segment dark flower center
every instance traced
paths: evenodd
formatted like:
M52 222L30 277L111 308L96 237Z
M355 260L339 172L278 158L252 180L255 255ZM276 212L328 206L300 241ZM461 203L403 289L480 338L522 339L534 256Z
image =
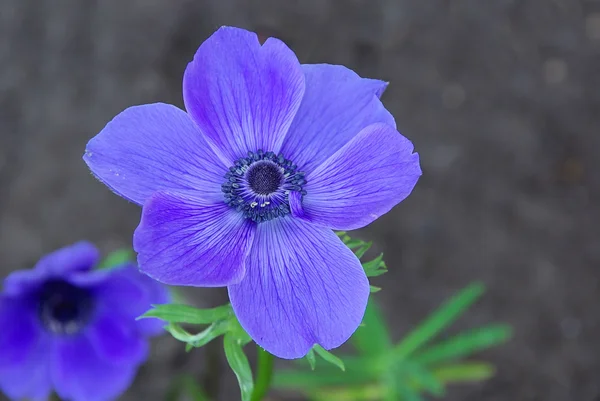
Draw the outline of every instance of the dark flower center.
M88 290L77 287L63 280L49 280L42 287L39 294L39 314L43 327L54 334L74 334L78 332L88 323L93 311L93 299L92 295Z
M289 196L291 192L298 192L301 196L307 193L302 189L306 182L304 173L297 170L297 166L282 155L277 155L273 152L265 152L259 150L255 152L248 152L248 156L238 159L225 176L227 180L222 186L225 202L230 206L243 213L245 217L259 223L290 214Z
M261 161L250 166L247 172L246 177L249 185L252 190L258 194L263 195L268 195L276 191L280 186L282 184L283 176L281 169L274 163L270 161Z

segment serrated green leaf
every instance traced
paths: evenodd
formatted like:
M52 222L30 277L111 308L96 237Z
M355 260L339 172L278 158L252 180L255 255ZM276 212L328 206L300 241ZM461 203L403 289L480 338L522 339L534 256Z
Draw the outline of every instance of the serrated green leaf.
M337 232L337 234L341 239L346 246L351 249L361 249L361 256L358 256L359 258L371 247L372 243L364 241L360 239L354 239L349 236L346 232Z
M350 248L360 260L364 255L372 246L372 242L368 242L358 239L353 239L344 232L337 232L337 234L348 248ZM381 275L387 271L387 267L383 261L383 254L381 254L374 259L370 261L362 263L364 269L367 277L373 277ZM371 291L376 293L376 290Z
M387 268L383 268L378 270L372 271L365 275L370 278L380 276L388 272Z
M495 372L494 366L488 363L482 362L466 362L464 363L460 363L437 367L432 370L432 374L438 378L441 382L448 383L473 382L482 381L491 378Z
M342 240L348 248L353 249L361 247L366 243L360 239L356 239L352 238L348 235L343 235Z
M135 255L134 251L128 248L124 248L112 252L107 255L100 263L97 267L97 269L108 269L112 268L117 267L130 262L135 261Z
M369 243L365 243L364 245L354 252L357 257L357 258L361 259L367 251L371 248L372 244L372 242L367 242Z
M473 353L482 350L501 344L509 340L512 334L512 330L510 326L501 324L494 324L460 333L428 348L415 355L411 358L411 361L425 365L435 364L468 356Z
M393 359L404 359L428 342L450 324L453 322L473 304L484 292L484 285L477 283L470 285L445 303L436 311L414 329L394 348Z
M316 366L316 357L313 349L310 349L305 358L308 362L312 370L314 371Z
M241 391L242 401L250 401L254 385L250 365L239 340L229 333L224 336L224 347L227 361L235 374Z
M390 351L392 344L385 321L376 302L371 298L368 303L362 323L364 323L357 330L351 338L351 342L362 355L378 356Z
M344 362L342 360L326 350L319 345L318 344L313 347L313 348L318 355L326 361L336 366L342 370L342 371L346 371L345 370Z
M387 272L387 267L383 259L383 254L380 254L379 256L372 260L368 262L363 263L363 268L368 278L369 277L374 277L379 276Z
M204 324L208 324L220 320L229 318L233 313L230 304L210 309L201 309L186 305L172 304L166 304L162 305L153 305L155 307L138 318L159 318L168 322L173 323Z

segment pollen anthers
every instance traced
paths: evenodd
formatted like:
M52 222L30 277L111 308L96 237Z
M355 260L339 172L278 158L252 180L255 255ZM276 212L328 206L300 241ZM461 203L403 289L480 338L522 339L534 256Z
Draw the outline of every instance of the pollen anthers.
M225 202L230 206L243 213L244 217L258 223L290 214L289 197L290 192L295 191L303 195L307 194L303 188L306 183L305 174L297 170L297 166L291 161L287 159L281 154L277 155L271 151L259 150L255 152L249 151L247 156L238 159L225 175L226 181L221 187L224 194Z

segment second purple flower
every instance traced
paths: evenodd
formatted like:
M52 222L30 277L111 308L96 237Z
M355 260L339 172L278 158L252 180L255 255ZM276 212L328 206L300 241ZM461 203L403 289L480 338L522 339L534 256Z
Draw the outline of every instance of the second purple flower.
M187 113L173 106L160 103L131 107L114 118L87 146L84 159L95 175L116 193L144 207L141 222L133 237L141 271L166 284L200 286L228 286L231 304L242 326L259 345L280 358L302 358L315 343L329 349L339 346L351 336L362 320L369 294L369 284L359 261L332 230L353 230L371 223L409 195L421 174L418 157L410 141L396 131L394 119L379 100L387 84L378 80L364 79L342 65L301 65L292 51L283 42L270 37L262 46L253 32L223 26L201 45L183 77L183 94Z

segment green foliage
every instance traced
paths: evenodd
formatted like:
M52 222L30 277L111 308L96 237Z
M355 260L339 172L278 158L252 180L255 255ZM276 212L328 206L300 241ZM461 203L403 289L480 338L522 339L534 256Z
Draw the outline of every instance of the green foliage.
M345 371L345 366L342 360L326 350L319 345L315 345L312 349L311 351L313 350L322 358L326 361L339 368L340 370Z
M139 318L147 318L152 317L159 318L170 323L203 324L209 324L221 320L226 320L233 316L233 312L229 304L214 308L208 309L199 309L188 305L172 304L166 304L162 305L153 305L152 309Z
M359 239L353 239L344 232L336 232L345 245L351 249L360 260L372 246L372 242L366 242ZM383 254L379 254L376 258L366 262L362 262L363 267L368 278L369 277L375 277L383 274L387 272L387 267L383 259ZM371 292L376 292L381 289L377 287L371 286Z
M374 400L394 401L398 400L421 401L427 395L439 397L444 395L446 386L453 383L482 381L494 375L494 367L485 362L461 361L478 351L499 345L507 341L512 335L509 325L493 324L465 331L435 343L436 338L464 313L484 292L483 286L477 283L467 287L451 298L396 344L392 343L388 329L376 304L370 300L363 322L350 341L359 353L341 357L346 367L345 373L330 366L318 367L317 373L299 368L277 372L274 379L274 386L303 392L314 401L357 401ZM362 246L355 242L356 247Z
M510 326L501 324L493 324L487 326L463 332L449 339L432 346L413 356L412 360L420 364L429 365L465 357L475 352L489 348L497 344L504 343L511 337L512 333Z
M305 358L309 364L312 370L314 371L316 367L316 358L315 354L314 349L310 349Z
M253 385L252 373L246 356L243 351L243 347L251 340L247 333L242 329L229 304L211 309L200 309L185 305L170 304L166 305L155 305L153 309L144 314L139 318L159 318L169 323L164 327L174 338L186 344L186 351L203 346L222 335L226 358L237 378L242 396L242 401L249 401L252 393ZM208 325L205 329L196 334L192 334L182 327L182 325Z
M127 248L123 248L110 253L98 264L97 269L108 269L121 266L126 263L135 262L136 259L135 254L132 249Z
M434 336L443 330L476 301L483 294L484 290L483 284L476 283L469 286L453 297L445 303L435 312L405 337L394 349L395 357L401 359L405 358L420 347L428 342Z
M351 341L355 348L362 354L375 355L383 355L391 349L392 343L388 330L381 313L376 303L369 302L363 321L363 325L359 327L352 337Z
M237 378L242 397L242 401L250 401L254 386L250 365L246 356L243 350L243 341L231 333L227 333L224 337L224 347L227 360L231 368L234 372Z

